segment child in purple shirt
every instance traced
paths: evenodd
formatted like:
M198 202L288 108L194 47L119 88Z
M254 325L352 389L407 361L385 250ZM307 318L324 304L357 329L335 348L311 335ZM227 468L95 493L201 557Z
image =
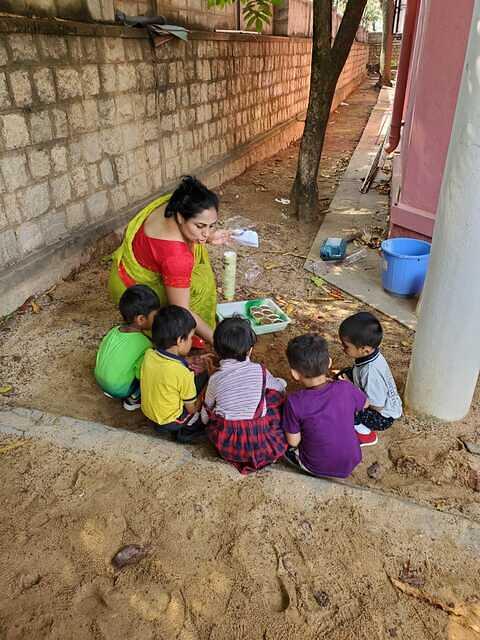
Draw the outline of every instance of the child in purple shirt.
M326 341L320 335L306 334L290 340L287 347L287 356L293 378L305 388L289 395L285 403L282 424L290 447L285 454L287 461L302 470L316 476L348 477L362 459L360 445L354 426L355 413L367 407L369 401L364 393L348 381L331 380L326 377L331 364Z

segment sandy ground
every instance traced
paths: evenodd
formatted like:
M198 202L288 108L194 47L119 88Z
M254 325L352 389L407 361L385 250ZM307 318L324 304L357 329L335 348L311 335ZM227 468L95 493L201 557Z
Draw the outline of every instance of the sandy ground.
M389 580L399 576L405 563L425 590L446 602L471 600L480 589L477 559L447 537L435 540L384 525L372 530L358 502L347 495L322 500L292 471L267 471L245 479L225 465L195 461L166 475L161 468L146 468L121 460L113 462L92 454L76 453L37 442L9 454L2 462L1 504L2 508L0 578L3 596L0 611L0 638L17 639L171 640L287 640L327 638L334 640L461 638L449 632L450 617L440 610L398 592ZM150 553L140 564L115 572L109 561L120 546L131 542L150 545Z
M242 481L215 469L215 452L206 444L190 447L195 462L172 475L86 454L68 452L41 443L0 454L2 474L1 577L5 580L7 597L0 608L0 638L177 638L186 639L401 638L447 638L447 616L429 605L399 597L386 575L396 575L409 558L433 590L445 585L461 599L479 594L478 565L446 541L439 548L416 547L406 536L386 535L379 539L362 528L362 514L351 499L320 505L307 496L300 501L289 496L288 473L279 482L281 501L268 490L268 471ZM141 413L125 413L120 404L101 395L91 375L98 341L119 317L105 292L109 266L104 259L117 240L103 240L90 264L1 323L0 386L11 385L14 389L0 398L1 406L25 406L95 421L142 433L151 433ZM295 170L298 147L294 146L253 168L220 190L223 220L240 215L254 222L261 237L261 249L240 251L240 274L256 263L262 275L252 284L239 277L238 299L267 294L276 299L295 321L286 331L261 338L254 353L274 374L289 378L284 349L290 337L309 330L321 332L329 341L335 366L348 365L336 337L340 320L365 306L344 295L340 300L315 286L301 267L317 229L315 225L300 225L275 198L287 197ZM349 481L399 496L480 522L480 494L472 489L472 470L480 470L480 457L467 452L460 439L480 442L480 404L478 391L469 417L451 425L407 415L381 436L379 445L364 450L364 460ZM331 117L319 182L323 204L327 207L376 98L376 92L367 84ZM412 344L412 331L382 316L385 334L383 348L401 391L404 386ZM152 544L150 558L116 576L107 563L120 544L133 541ZM366 472L375 461L378 465L375 479ZM218 274L220 252L211 255Z

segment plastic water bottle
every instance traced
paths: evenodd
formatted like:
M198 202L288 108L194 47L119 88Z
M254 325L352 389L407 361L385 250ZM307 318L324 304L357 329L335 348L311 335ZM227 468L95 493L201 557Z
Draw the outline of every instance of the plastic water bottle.
M224 251L224 261L222 287L225 300L233 300L235 293L236 269L236 264L237 254L233 251Z

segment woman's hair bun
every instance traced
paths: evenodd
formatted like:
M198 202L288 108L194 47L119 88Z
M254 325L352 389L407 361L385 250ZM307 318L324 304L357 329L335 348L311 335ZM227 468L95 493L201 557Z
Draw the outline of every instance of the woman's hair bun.
M214 192L209 189L194 176L187 175L183 176L180 183L173 193L165 209L165 217L172 217L179 213L183 218L187 220L194 217L203 211L210 208L215 208L218 212L219 202L218 197Z
M181 181L179 187L183 187L187 190L188 190L200 187L200 188L204 186L196 177L189 175L184 175L186 176L182 176Z

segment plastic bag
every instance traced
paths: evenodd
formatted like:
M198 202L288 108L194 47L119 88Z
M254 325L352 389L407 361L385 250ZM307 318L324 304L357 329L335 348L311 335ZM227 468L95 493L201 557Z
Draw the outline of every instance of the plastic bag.
M250 287L262 277L264 273L263 269L255 260L251 259L246 259L243 264L244 269L243 280L243 284Z
M367 257L367 248L361 248L346 256L342 263L344 266L348 266L352 265L361 260Z
M258 248L259 244L258 233L254 229L257 223L241 215L237 215L225 220L223 228L231 234L229 243L230 245L235 244L248 247Z
M225 220L223 226L224 229L232 231L246 229L253 229L256 227L256 223L250 219L244 216L240 215L236 215Z
M259 244L259 240L257 232L251 229L240 229L232 231L231 236L231 240L240 245L248 247L258 248Z

